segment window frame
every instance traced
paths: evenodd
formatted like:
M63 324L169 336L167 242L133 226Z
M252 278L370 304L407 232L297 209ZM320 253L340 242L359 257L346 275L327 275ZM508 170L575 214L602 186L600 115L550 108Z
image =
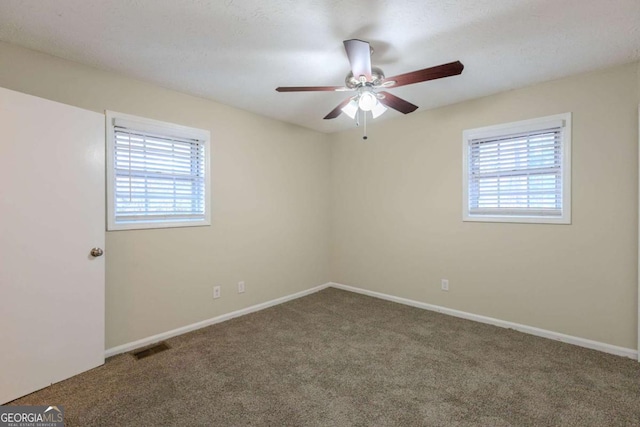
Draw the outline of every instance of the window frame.
M210 131L142 117L106 110L105 114L106 118L106 163L107 231L192 227L207 226L211 225L211 187L210 164L211 155L210 148ZM204 184L205 212L204 219L190 220L165 220L167 219L130 222L116 222L115 211L115 165L114 158L116 133L115 128L116 120L127 123L131 128L144 132L150 132L163 135L196 139L204 144L204 169L205 173Z
M463 191L462 198L463 204L463 222L470 222L530 223L545 224L571 224L571 144L572 112L564 113L525 120L465 130L462 137ZM484 214L471 214L469 203L469 151L473 139L504 136L521 132L549 129L551 123L562 122L561 133L561 139L562 161L561 165L562 185L562 215L558 217L551 217L542 215Z

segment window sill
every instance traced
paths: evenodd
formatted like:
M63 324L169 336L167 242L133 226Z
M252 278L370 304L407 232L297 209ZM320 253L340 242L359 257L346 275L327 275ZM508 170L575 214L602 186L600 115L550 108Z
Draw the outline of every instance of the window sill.
M463 215L463 222L481 222L504 223L513 223L536 224L546 224L567 225L571 225L571 217L544 217L520 216L478 215Z
M211 222L208 219L203 221L182 221L168 222L164 221L139 223L125 223L109 224L106 231L123 231L130 230L153 229L175 228L196 227L210 226Z

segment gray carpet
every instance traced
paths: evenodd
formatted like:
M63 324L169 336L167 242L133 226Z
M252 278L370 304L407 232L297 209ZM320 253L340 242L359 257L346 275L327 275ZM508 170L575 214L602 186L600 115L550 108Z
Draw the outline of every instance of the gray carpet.
M171 349L138 361L130 353L111 358L103 366L17 400L13 404L64 405L68 426L393 426L640 426L640 364L636 361L549 340L334 289L328 289L309 296L168 340Z

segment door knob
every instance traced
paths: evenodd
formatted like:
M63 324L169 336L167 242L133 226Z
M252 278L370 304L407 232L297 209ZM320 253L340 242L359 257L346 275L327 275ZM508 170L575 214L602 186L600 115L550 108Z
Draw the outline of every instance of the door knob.
M103 254L103 250L100 248L92 248L90 252L91 256L96 257L102 256Z

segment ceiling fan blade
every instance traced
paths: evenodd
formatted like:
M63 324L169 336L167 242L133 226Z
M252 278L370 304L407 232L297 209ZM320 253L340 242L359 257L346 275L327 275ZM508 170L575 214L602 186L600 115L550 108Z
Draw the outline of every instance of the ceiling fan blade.
M385 96L379 100L379 102L404 114L410 113L416 110L419 107L403 99L384 91L378 93Z
M341 109L351 101L351 97L348 97L329 113L324 117L325 120L329 119L333 119L337 117L342 113Z
M447 77L461 74L465 66L459 61L449 63L437 66L411 72L391 77L386 77L384 82L395 81L395 84L386 87L397 87Z
M371 49L369 43L358 39L353 39L351 40L346 40L343 42L350 63L353 76L357 79L362 75L366 76L367 82L371 81Z
M296 92L317 91L342 91L346 89L345 87L339 86L307 86L303 87L277 87L276 90L278 92Z

